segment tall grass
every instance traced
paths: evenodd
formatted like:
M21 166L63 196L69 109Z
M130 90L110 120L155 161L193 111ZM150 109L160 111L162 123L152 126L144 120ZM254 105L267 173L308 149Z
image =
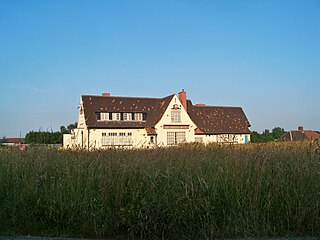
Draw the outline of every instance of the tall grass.
M0 150L0 235L25 235L83 237L115 237L153 239L194 239L244 237L301 236L313 236L320 235L320 149L318 145L273 143L269 144L235 145L210 145L206 147L199 145L185 145L174 148L163 148L148 150L113 150L90 152L74 152L37 149L28 149L25 153L14 150Z

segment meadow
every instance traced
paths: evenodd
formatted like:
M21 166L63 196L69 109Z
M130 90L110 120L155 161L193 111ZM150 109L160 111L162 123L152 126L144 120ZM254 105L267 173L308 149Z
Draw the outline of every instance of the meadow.
M202 239L256 237L320 236L320 148L318 144L300 143L270 143L268 144L224 145L213 144L206 146L194 144L187 144L178 147L136 150L76 151L62 151L32 147L23 152L13 148L0 148L0 235L13 236L19 235L105 238L109 237L131 239Z

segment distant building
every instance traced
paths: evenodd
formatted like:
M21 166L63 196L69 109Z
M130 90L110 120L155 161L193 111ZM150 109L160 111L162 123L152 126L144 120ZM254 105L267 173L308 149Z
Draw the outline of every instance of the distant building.
M232 143L249 143L251 131L249 130L250 124L246 116L241 107L206 106L205 104L199 104L193 105L191 101L186 98L186 93L183 89L178 95L173 94L162 98L151 98L110 96L109 92L100 96L81 96L77 128L72 130L72 134L63 134L63 147L73 149L77 148L94 149L113 147L139 147L170 146L188 142L198 142L207 143L211 142Z
M1 145L11 146L15 145L19 145L20 143L24 143L24 138L4 138L4 140L0 142Z
M299 130L293 130L289 131L280 137L277 141L314 141L318 139L320 139L320 134L317 133L317 132L310 130L304 130L303 126L299 126L298 129Z

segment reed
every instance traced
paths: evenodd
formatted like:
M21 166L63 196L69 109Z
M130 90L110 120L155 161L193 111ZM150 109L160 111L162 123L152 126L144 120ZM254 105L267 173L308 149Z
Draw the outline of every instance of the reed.
M320 236L320 148L317 144L295 143L271 143L269 144L225 145L214 144L205 146L196 144L188 144L177 147L136 150L113 150L87 152L49 150L41 148L29 148L24 153L14 149L0 149L0 235L25 235L104 238L109 237L148 239L196 239L260 237L307 236Z

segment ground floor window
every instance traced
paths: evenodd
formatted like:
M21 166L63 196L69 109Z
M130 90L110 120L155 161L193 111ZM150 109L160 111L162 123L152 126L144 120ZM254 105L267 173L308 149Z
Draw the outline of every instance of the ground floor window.
M221 134L223 135L218 135L217 140L218 142L227 143L236 143L240 142L238 140L238 136L234 134Z
M167 132L167 144L169 145L173 145L182 143L186 142L186 136L185 132Z
M102 133L102 137L101 142L102 142L102 146L131 146L132 144L132 133L130 132L124 132L116 133L118 132L113 132L111 133Z
M152 144L156 144L157 142L157 137L155 136L149 136L149 143Z

